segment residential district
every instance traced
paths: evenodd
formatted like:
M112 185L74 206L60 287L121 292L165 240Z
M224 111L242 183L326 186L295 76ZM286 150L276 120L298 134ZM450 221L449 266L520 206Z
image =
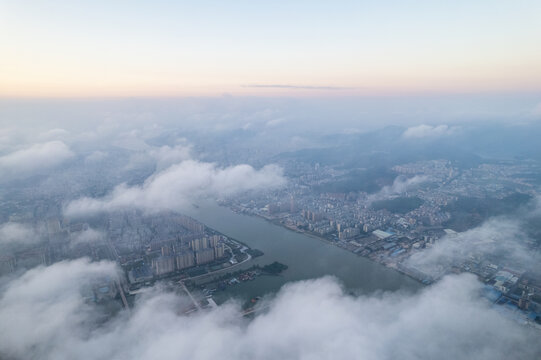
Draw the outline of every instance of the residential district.
M112 213L94 218L89 222L72 222L67 218L59 215L42 220L33 221L36 209L31 209L23 205L10 215L10 223L31 222L36 229L34 244L15 245L0 255L0 274L3 275L41 265L48 265L62 260L86 257L96 261L106 259L116 261L124 271L124 275L117 278L106 278L95 280L91 286L85 287L85 298L98 302L107 302L119 297L126 307L132 296L143 288L161 280L184 281L206 275L219 274L228 271L262 253L208 228L203 224L187 216L169 212L152 215L147 215L137 211ZM59 213L54 205L47 214Z
M488 241L486 246L471 246L472 239L462 235L470 229L479 226L490 217L517 211L530 199L538 196L538 188L531 175L540 173L538 165L527 161L493 162L470 168L460 168L445 159L404 164L393 167L394 181L381 184L379 191L371 192L357 190L337 191L314 191L336 181L347 171L336 167L292 162L284 167L295 172L283 189L220 199L220 203L238 212L258 216L295 231L306 233L406 274L425 284L430 284L448 273L473 272L485 285L485 295L503 313L525 324L541 328L541 268L518 262L512 258L490 250L498 245L496 241ZM250 281L262 273L260 268L245 270L238 266L261 254L257 250L219 233L190 217L171 212L150 215L137 211L112 212L79 221L62 216L63 198L47 198L28 200L28 196L12 197L0 205L1 222L30 225L37 240L29 244L14 244L0 253L0 274L7 274L36 266L85 256L93 260L109 259L117 262L125 272L123 276L96 280L85 289L85 296L89 301L104 302L119 298L127 308L133 296L155 282L164 280L176 283L191 296L185 285L194 279L211 275L218 279L217 286L231 286L240 281ZM444 242L451 242L460 254L444 261L421 264L412 260L418 254L424 254ZM524 237L520 245L534 256L538 256L541 243L534 237ZM212 294L206 293L206 305L213 306ZM194 309L201 307L201 301L194 301Z
M406 274L425 284L429 284L449 273L473 272L485 285L485 295L495 304L503 306L497 308L516 320L541 328L541 268L539 264L540 241L533 238L521 238L522 245L532 256L533 262L521 262L498 251L498 242L491 238L477 239L476 235L464 237L462 232L479 225L491 214L499 215L496 204L504 204L504 210L516 209L538 195L537 186L531 176L539 171L538 164L529 162L498 162L467 169L460 169L447 160L434 160L399 165L392 169L399 175L396 180L374 195L361 191L337 192L313 192L313 188L335 181L343 174L333 166L323 167L316 163L314 167L303 166L300 177L291 179L286 189L267 193L258 197L250 196L225 199L220 203L242 213L259 216L295 231L306 233ZM454 250L454 254L444 254L434 263L420 263L413 260L416 254L422 254L444 242L450 242L445 251ZM475 247L478 240L484 243Z

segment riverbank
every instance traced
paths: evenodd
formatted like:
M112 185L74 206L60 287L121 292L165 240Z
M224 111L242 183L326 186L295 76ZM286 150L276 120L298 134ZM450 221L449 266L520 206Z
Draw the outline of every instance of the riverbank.
M272 224L293 232L304 235L311 238L321 241L325 243L336 247L346 252L351 253L358 256L368 260L374 263L382 266L386 268L408 277L423 286L429 285L422 280L403 270L397 267L388 266L387 264L377 261L369 257L348 250L341 246L336 242L328 239L319 235L309 232L307 232L297 228L293 228L284 224L278 219L272 219L264 216L260 214L242 213L235 211L235 209L225 206L224 207L232 211L237 214L242 215L254 216L255 217L260 218Z
M277 261L290 267L280 277L259 277L257 281L238 284L219 295L218 302L224 302L231 298L249 299L253 297L276 292L284 285L290 282L314 279L326 276L335 276L350 291L360 294L367 294L377 291L418 291L421 287L418 282L405 275L348 251L344 251L325 239L286 228L259 216L245 216L245 214L235 212L226 206L222 206L212 201L199 203L199 208L193 208L186 214L224 235L242 242L251 248L263 251L264 255L254 259L237 269L257 264L261 266Z

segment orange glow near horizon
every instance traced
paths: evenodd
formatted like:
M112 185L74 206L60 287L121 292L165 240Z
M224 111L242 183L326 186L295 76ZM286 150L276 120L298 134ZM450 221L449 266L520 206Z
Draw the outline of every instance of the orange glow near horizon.
M201 5L161 3L151 7L138 2L125 6L103 2L73 6L66 0L49 5L31 1L0 5L0 22L4 25L0 37L0 97L216 96L221 94L260 96L341 96L428 93L541 91L541 18L541 4L528 1L515 4L495 1L489 6L462 1L453 5L427 4L414 8L397 2L392 5L369 5L346 1L338 7L318 1L308 4L279 3L275 6L215 3L216 13L210 13Z

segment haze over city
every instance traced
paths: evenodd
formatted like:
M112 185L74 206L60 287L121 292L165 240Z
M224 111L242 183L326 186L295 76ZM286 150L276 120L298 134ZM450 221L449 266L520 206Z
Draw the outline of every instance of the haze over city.
M0 222L0 359L218 359L540 359L541 353L541 82L541 3L534 1L377 2L357 1L200 2L0 1Z

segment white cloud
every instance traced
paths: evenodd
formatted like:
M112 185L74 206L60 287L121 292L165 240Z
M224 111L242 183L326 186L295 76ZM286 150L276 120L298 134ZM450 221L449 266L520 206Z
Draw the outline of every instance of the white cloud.
M24 137L22 133L19 129L15 128L0 128L0 151L2 152L7 151L11 149L18 144L22 143L24 141Z
M79 336L84 336L86 331L84 322L92 323L96 321L91 317L90 310L80 293L81 288L98 276L110 276L114 274L115 267L113 263L89 263L88 260L81 259L75 261L58 263L48 267L39 267L27 272L19 278L9 283L1 296L0 307L0 357L27 359L34 358L55 358L51 354L55 346L61 346L65 352L62 358L69 358L69 352L62 343Z
M102 232L89 227L86 229L71 235L71 240L70 245L74 246L78 244L85 243L90 243L102 241L105 239L106 235Z
M36 242L38 237L36 233L32 227L20 223L12 222L8 222L0 225L0 245L22 244L26 244Z
M85 157L85 162L88 163L96 163L101 161L108 157L108 155L106 152L100 151L95 151Z
M369 202L380 200L392 195L396 195L401 194L422 183L426 182L430 179L426 176L417 175L411 178L400 175L401 176L396 177L392 185L387 185L382 188L378 193L373 194L368 197Z
M134 152L130 155L130 159L125 166L124 170L136 169L146 167L155 167L156 171L164 170L170 166L192 158L192 146L187 143L184 139L179 139L184 144L179 144L172 147L166 145L161 147L149 147L143 151Z
M450 127L447 125L442 125L434 126L422 124L422 125L411 127L405 130L402 136L405 138L426 138L431 137L431 138L444 136L453 134L456 130L456 127Z
M284 123L288 120L287 119L282 117L283 118L277 118L267 121L265 125L267 127L274 127Z
M478 359L538 359L541 353L537 331L510 321L491 308L491 304L480 297L481 284L471 275L451 276L414 294L390 293L358 297L347 295L339 284L331 277L288 284L273 299L267 300L268 310L251 320L242 319L240 306L234 303L225 304L216 309L187 316L180 311L188 300L155 287L138 300L130 313L122 312L100 326L96 321L96 309L84 300L80 293L81 287L98 277L106 275L114 276L116 267L111 263L90 263L86 260L75 260L29 271L21 277L8 283L0 297L0 356L15 359L151 359L300 359Z
M393 182L392 186L385 186L382 191L389 194L399 194L404 192L411 188L428 180L428 176L415 176L411 178L406 178L399 175Z
M453 235L444 237L438 240L431 247L411 256L406 263L427 274L437 278L448 272L452 265L459 264L472 256L488 259L500 258L499 262L511 267L519 269L530 270L539 263L539 256L527 248L528 235L524 232L524 225L518 221L504 218L493 218L470 230Z
M61 128L55 128L42 133L38 135L38 138L42 141L56 140L65 138L70 133L66 130Z
M36 144L28 148L16 151L0 157L0 171L3 179L10 179L27 177L55 167L66 161L74 156L74 154L67 145L60 141L52 141L50 142Z
M192 160L187 160L156 173L150 177L140 186L134 186L130 187L124 184L117 186L108 196L98 199L85 197L69 203L65 209L65 215L78 216L91 213L129 208L137 208L149 211L172 210L178 210L190 205L195 200L202 197L216 197L229 196L245 191L280 187L285 184L285 179L281 168L275 165L268 165L258 170L248 165L240 165L224 168L220 168L211 163L205 163Z
M173 147L164 146L150 151L150 155L156 160L156 166L157 170L162 170L174 164L178 163L182 161L189 160L191 157L192 146L177 145Z
M4 248L22 248L31 245L38 244L47 237L42 234L43 231L36 230L32 225L14 222L7 222L0 225L0 250ZM70 235L70 245L76 245L82 243L97 242L105 239L105 234L101 231L88 227L88 228Z

